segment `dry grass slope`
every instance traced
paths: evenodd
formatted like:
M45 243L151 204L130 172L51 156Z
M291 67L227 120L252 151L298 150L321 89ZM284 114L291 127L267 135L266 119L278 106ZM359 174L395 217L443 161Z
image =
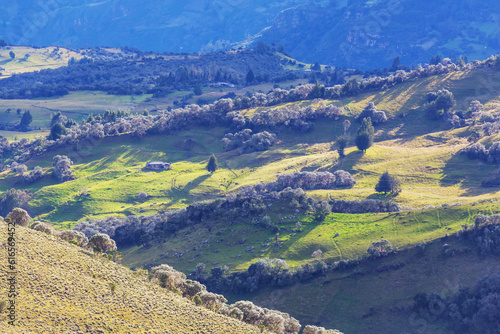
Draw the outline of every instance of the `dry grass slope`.
M124 267L102 258L96 258L77 247L58 238L18 226L16 234L18 249L16 258L18 270L17 324L15 328L6 324L6 313L0 315L0 332L5 333L151 333L256 333L261 332L256 328L197 306L187 300L148 281L145 275L135 273ZM1 287L0 299L6 300L6 255L2 259L1 274L3 283ZM6 254L7 225L1 220L1 253ZM116 283L116 288L113 293L110 286Z

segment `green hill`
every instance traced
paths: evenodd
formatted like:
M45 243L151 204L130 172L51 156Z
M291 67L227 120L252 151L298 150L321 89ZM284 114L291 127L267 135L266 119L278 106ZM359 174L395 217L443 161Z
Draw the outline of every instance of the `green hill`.
M17 268L16 326L12 327L6 323L6 313L0 314L0 328L3 333L12 333L99 332L103 333L118 332L138 333L146 331L150 333L191 333L196 331L206 333L256 333L261 332L254 327L196 306L191 302L150 282L144 273L135 272L108 260L85 251L56 237L18 226L15 236L17 244L16 262ZM6 252L7 225L1 221L2 250ZM6 297L7 284L2 284L2 302ZM2 279L6 279L7 275L5 269L2 273Z

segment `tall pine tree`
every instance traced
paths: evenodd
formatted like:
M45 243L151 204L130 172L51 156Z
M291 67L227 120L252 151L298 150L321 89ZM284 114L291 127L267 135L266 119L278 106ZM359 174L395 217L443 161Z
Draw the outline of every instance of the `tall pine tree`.
M214 173L218 168L218 164L217 159L213 153L210 158L206 167L206 168L210 173Z
M363 119L362 123L358 129L355 141L357 146L360 151L366 152L367 149L372 146L374 137L374 128L372 124L371 119L372 118L368 117Z

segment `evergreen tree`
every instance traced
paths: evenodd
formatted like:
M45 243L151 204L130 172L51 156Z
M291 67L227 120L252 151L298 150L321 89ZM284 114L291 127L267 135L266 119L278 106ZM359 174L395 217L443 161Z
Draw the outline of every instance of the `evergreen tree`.
M400 57L398 56L394 58L391 69L393 70L397 70L399 68L400 62Z
M2 38L1 40L0 38L0 48L2 48L8 45L6 41L4 41L6 40Z
M218 168L218 164L217 159L213 153L209 160L207 165L206 168L210 173L214 173Z
M54 140L56 140L60 138L61 136L66 134L67 132L67 131L63 124L59 123L57 123L51 128L51 132L49 138L49 139Z
M344 149L348 146L349 140L349 136L344 134L338 137L337 138L336 145L337 143L337 149L338 153L341 158L345 156Z
M246 80L247 84L248 84L252 83L255 79L255 76L252 70L253 69L250 69L247 74L246 76Z
M321 72L321 67L319 63L317 61L312 67L311 65L311 69L315 71Z
M20 122L21 129L22 127L23 129L29 126L29 125L32 121L32 116L29 110L28 110L24 112Z
M196 96L202 95L202 86L199 84L198 84L194 86L194 90L193 91L195 95L198 95Z
M383 173L374 189L378 192L397 194L401 192L400 181L396 176L391 175L386 171L387 172Z
M12 59L14 59L16 55L15 54L12 50L11 52L10 50L9 55Z
M364 152L366 152L367 149L372 146L374 137L374 129L370 118L368 117L363 119L362 123L358 129L355 141L356 141L356 145L358 149Z

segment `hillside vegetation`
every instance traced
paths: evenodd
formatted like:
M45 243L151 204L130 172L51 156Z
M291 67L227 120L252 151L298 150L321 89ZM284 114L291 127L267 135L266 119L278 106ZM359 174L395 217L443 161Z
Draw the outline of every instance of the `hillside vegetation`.
M85 251L56 237L22 227L16 229L17 251L16 259L17 263L18 297L16 298L17 320L15 328L11 327L4 321L0 321L0 329L5 333L43 333L70 332L77 333L92 332L97 333L120 332L137 333L146 331L150 333L261 333L256 328L231 318L220 315L201 307L197 307L191 302L150 282L144 273L135 272L108 260ZM3 221L0 223L2 240L1 249L6 254L7 226ZM2 297L7 296L6 285L2 285ZM0 317L4 320L6 315L0 313ZM4 270L2 275L5 280L6 274ZM111 285L115 286L112 292Z
M65 48L55 47L36 48L24 46L13 46L0 48L0 79L4 79L16 74L32 72L48 69L53 69L66 66L71 58L79 59L83 57L80 53ZM10 52L14 52L15 58L11 57Z

